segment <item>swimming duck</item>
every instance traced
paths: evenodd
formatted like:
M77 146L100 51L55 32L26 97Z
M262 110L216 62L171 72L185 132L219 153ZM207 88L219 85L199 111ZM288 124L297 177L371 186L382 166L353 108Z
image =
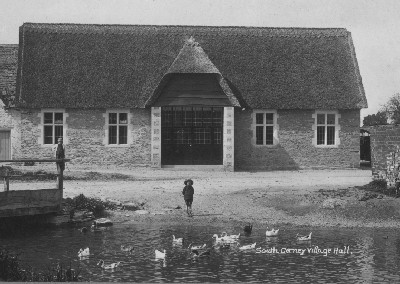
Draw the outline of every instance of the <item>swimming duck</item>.
M120 264L120 262L109 264L111 265L105 265L104 261L102 260L100 260L97 265L104 269L109 270L109 269L113 269L117 268Z
M83 227L80 229L78 230L83 233L87 233L88 232L88 228L87 227Z
M192 257L195 258L205 256L209 256L211 252L211 251L212 250L208 249L204 251L192 250Z
M216 234L214 234L213 237L217 243L221 242L230 243L236 243L236 240L232 238L231 238L228 236L222 236L220 237Z
M200 250L205 248L206 246L206 244L200 245L193 245L192 247L192 243L187 247L191 250Z
M166 250L164 248L163 252L159 251L160 250L155 250L155 258L158 259L165 259L166 254Z
M78 257L82 257L89 256L90 254L89 248L87 247L86 249L82 249L82 247L78 252Z
M121 245L121 251L128 252L132 252L134 249L132 245L128 245L124 246L126 245Z
M175 238L174 234L173 237L173 243L179 244L183 244L183 238Z
M296 236L297 240L300 241L307 241L311 240L312 232L309 232L311 233L307 236L299 236L297 233Z
M98 229L97 223L93 223L90 228L92 230L90 231L97 232L101 232L102 231L99 227Z
M244 227L244 232L250 234L252 231L252 224L249 224Z
M274 229L268 230L268 227L266 231L266 236L277 236L279 232L279 229L275 230Z
M256 243L252 243L254 244L246 245L238 248L241 250L245 250L254 249L256 247Z

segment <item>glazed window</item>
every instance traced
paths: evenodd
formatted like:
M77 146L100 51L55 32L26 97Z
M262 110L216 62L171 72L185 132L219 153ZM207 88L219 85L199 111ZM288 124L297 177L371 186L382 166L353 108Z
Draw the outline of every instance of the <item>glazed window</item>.
M58 137L59 138L65 138L63 137L64 127L64 113L62 112L43 112L43 144L52 144L50 145L57 144Z
M264 111L258 110L253 112L253 130L254 134L253 137L256 145L274 145L278 144L278 138L277 133L278 129L277 124L277 111Z
M314 141L317 146L336 146L340 144L339 133L340 127L338 122L340 115L335 111L316 111L315 116L315 136Z
M114 145L127 144L128 142L128 113L122 112L121 113L115 112L112 112L108 113L108 144Z

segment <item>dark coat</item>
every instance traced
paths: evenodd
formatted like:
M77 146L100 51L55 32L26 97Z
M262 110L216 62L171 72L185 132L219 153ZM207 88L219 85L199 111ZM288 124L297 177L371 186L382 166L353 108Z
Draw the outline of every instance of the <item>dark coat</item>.
M183 189L182 194L184 195L184 199L186 200L191 199L193 199L194 192L194 188L190 185L186 185Z

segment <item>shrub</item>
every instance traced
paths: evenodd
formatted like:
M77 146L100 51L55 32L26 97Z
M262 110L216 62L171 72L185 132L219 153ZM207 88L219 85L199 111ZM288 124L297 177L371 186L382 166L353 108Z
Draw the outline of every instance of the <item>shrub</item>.
M82 194L80 194L72 199L70 202L72 203L71 206L74 210L86 210L92 212L97 217L103 215L105 210L109 209L110 210L115 210L116 208L115 204L112 203L108 201L103 201L97 198L93 198L87 197Z

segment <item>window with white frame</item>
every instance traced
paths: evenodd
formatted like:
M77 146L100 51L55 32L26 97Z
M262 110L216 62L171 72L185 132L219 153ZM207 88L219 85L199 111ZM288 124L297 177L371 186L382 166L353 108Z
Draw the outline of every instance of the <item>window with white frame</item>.
M127 144L128 142L128 113L126 112L109 112L108 115L108 144L113 145L120 145Z
M335 112L332 111L328 112L316 111L316 146L333 146L339 144L338 133L339 128L338 121L339 115Z
M43 114L43 144L57 144L58 137L59 138L63 138L64 126L64 113L60 112L44 111Z
M256 145L276 145L278 140L277 137L277 115L276 111L255 111L253 121L254 139Z

